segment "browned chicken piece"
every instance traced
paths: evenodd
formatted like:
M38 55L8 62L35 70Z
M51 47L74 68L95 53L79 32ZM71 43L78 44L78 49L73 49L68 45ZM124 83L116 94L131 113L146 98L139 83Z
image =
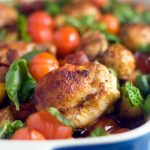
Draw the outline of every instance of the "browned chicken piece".
M90 60L93 60L104 53L107 49L108 47L108 43L106 38L104 34L103 34L98 31L89 31L84 34L83 35L81 38L81 42L79 50L82 50L87 55Z
M7 44L0 47L0 64L4 64L9 65L16 59L28 53L29 52L30 52L35 49L36 45L33 43L17 42L15 43Z
M2 66L0 66L0 83L3 82L4 84L5 80L5 76L8 70L8 67Z
M115 76L109 71L107 67L101 64L97 63L88 63L81 66L75 66L70 64L66 64L66 65L56 70L49 73L40 80L37 85L35 89L34 98L35 104L38 111L51 107L55 107L59 109L63 113L66 118L70 119L74 122L76 126L81 128L90 125L100 116L107 110L107 108L119 98L120 94L119 90L117 88L117 80Z
M3 65L9 65L15 60L32 51L37 49L41 49L40 50L49 52L55 55L56 53L56 48L55 46L51 44L45 45L40 45L30 42L31 43L23 42L15 42L13 43L9 43L2 45L0 45L0 64Z
M125 25L122 29L121 27L120 33L120 37L122 41L126 46L132 50L136 51L137 50L142 46L145 46L150 44L150 25L140 24L132 24L128 25Z
M12 114L12 113L9 106L7 107L6 107L0 110L0 128L2 126L7 122L13 121L14 120Z
M0 82L0 105L3 104L3 103L5 99L7 94L5 86L5 83Z
M16 21L18 14L18 13L15 8L12 7L4 4L0 3L0 28L6 25L8 25L14 23Z
M72 7L68 6L64 6L64 9L63 9L66 14L72 16L76 18L80 18L84 16L93 16L95 19L96 20L100 18L101 16L101 14L99 10L97 9L99 8L97 8L89 2L88 1L84 1L84 0L78 3L73 4Z
M82 51L79 51L73 54L71 54L65 57L64 62L69 64L78 65L82 65L89 62L89 60L86 54Z
M134 71L135 69L135 58L131 51L127 49L123 46L119 44L113 44L113 46L112 44L104 54L103 58L104 64L115 69L117 72L120 79L127 79L129 75L130 76Z

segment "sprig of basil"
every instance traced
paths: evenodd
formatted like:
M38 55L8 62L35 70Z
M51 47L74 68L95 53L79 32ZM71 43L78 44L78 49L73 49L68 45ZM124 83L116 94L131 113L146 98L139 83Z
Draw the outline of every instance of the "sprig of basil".
M31 38L28 33L27 28L27 21L26 16L22 15L24 14L19 14L17 22L17 24L19 36L20 39L27 42L31 41Z
M128 98L130 103L132 104L130 105L137 106L141 106L143 103L144 102L139 89L136 87L130 82L126 82L123 86L122 89L122 93L123 91L124 96Z
M75 128L75 124L70 120L65 118L56 108L52 107L48 109L48 113L49 112L54 116L63 124L67 126L72 126L70 127Z
M7 122L1 127L0 128L0 139L6 139L10 138L13 133L18 129L23 127L24 125L22 121L18 120L11 122Z
M98 127L93 131L90 133L90 137L95 137L104 136L108 135L106 131L105 131L103 127L100 126Z
M33 93L36 82L33 78L29 72L27 64L27 61L24 59L21 59L17 60L13 63L12 64L9 69L6 75L6 88L8 96L13 103L15 104L16 108L16 110L19 110L19 103L22 102L26 101L32 93Z

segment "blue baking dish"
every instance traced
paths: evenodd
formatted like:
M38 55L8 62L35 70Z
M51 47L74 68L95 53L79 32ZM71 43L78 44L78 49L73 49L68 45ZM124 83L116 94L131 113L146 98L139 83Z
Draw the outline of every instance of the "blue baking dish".
M148 122L141 126L133 130L123 133L101 137L93 138L71 139L67 140L56 140L38 141L40 142L32 141L19 141L1 140L0 143L0 150L150 150L150 121L148 121Z

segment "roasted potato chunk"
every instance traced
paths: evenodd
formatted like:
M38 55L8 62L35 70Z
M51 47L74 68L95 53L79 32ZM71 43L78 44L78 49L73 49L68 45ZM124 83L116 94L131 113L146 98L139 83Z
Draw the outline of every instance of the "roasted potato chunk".
M127 79L128 77L129 76L134 72L135 68L135 58L131 51L130 51L123 46L119 44L113 44L113 46L112 44L104 54L103 58L104 64L105 64L110 67L114 68L117 72L120 79Z
M120 117L129 119L132 118L137 118L143 115L142 109L138 106L132 106L130 103L128 98L124 96L122 98L121 104L119 110L121 111L119 113Z
M34 96L35 102L36 107L38 111L51 107L55 107L59 109L63 113L65 117L72 120L76 125L78 127L83 127L87 126L91 124L100 116L106 111L108 107L112 104L119 98L120 94L117 88L117 80L115 76L108 70L106 66L98 63L88 63L81 66L75 66L70 64L66 64L66 65L56 70L49 73L43 78L39 81L35 90Z
M128 24L130 25L125 25L122 29L121 27L120 33L120 37L123 43L130 49L134 51L136 51L142 46L150 45L150 25L140 24Z
M90 60L94 60L96 58L100 55L104 53L108 47L108 43L106 38L104 37L106 36L98 31L89 31L84 34L83 35L81 38L81 44L79 50L81 50L87 55Z

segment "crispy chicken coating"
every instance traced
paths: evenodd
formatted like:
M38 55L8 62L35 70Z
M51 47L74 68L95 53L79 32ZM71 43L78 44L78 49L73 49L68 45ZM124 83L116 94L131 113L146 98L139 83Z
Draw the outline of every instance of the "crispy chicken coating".
M43 51L46 51L53 54L54 56L56 53L56 47L54 45L50 44L45 45L41 45L30 42L29 43L25 42L15 42L13 43L1 44L0 47L0 64L5 65L9 65L15 60L30 52L34 50L39 49Z
M140 24L128 24L130 25L125 25L120 31L120 37L122 41L126 46L132 50L136 51L137 50L142 46L145 46L150 44L150 25Z
M108 47L108 43L106 38L104 34L103 34L98 31L89 31L84 34L83 35L81 38L81 42L79 50L82 50L87 55L90 60L94 60L96 58L100 55L101 55L106 51Z
M117 72L120 79L127 79L128 77L129 76L134 72L135 68L135 58L131 51L130 51L123 46L119 44L113 44L113 46L112 44L104 54L103 58L104 64L105 64L110 67L114 68Z
M14 23L17 19L18 13L15 8L9 6L4 4L0 3L0 28L7 25Z
M100 116L106 111L108 107L118 99L120 95L120 93L117 88L117 80L115 76L108 70L106 66L98 63L88 63L81 66L75 66L70 64L66 64L66 65L60 68L49 73L43 78L39 81L35 89L34 98L35 104L38 111L51 107L55 107L59 109L64 115L66 117L74 122L77 127L83 127L87 126L91 124Z

